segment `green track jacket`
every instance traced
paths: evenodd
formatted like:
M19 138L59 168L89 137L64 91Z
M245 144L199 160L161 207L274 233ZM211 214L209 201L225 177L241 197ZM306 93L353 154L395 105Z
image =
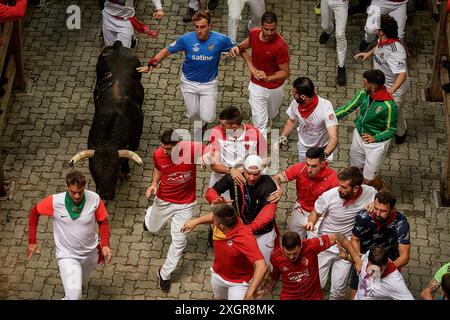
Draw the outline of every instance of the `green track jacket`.
M398 111L397 107L392 97L384 86L383 88L375 92L370 97L364 89L356 93L356 95L346 104L338 108L335 112L338 119L344 118L345 117L359 107L360 107L360 113L355 122L356 127L360 135L366 133L374 137L377 142L385 141L393 137L397 131Z

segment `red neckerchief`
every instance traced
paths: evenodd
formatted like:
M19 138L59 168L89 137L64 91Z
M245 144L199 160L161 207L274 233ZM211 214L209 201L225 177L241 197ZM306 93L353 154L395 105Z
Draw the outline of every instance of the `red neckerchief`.
M311 102L303 104L303 105L298 104L298 110L301 116L301 117L305 119L309 117L315 109L318 104L319 100L317 95L314 95L314 96L311 101Z
M142 22L137 19L136 16L132 16L134 17L128 18L128 19L132 25L134 30L135 30L139 33L144 33L148 35L153 38L157 38L158 36L158 31L154 29L150 29L150 27L149 27ZM114 17L121 20L125 20L124 18L117 16Z
M386 226L393 222L396 218L396 216L397 212L395 210L393 213L392 211L390 215L388 218L385 222L379 223L375 218L375 216L373 212L372 213L372 221L375 223L377 231L378 232L381 228Z
M370 98L374 100L381 101L393 100L393 96L388 92L386 87L384 84L380 89L374 92L370 95Z
M390 38L392 39L383 40L385 41L379 40L378 45L379 48L381 48L385 45L391 44L392 43L399 42L399 39L395 38Z
M344 201L343 206L346 206L353 203L359 198L363 191L363 189L361 185L360 188L358 192L351 198L347 200Z
M381 274L381 278L382 278L388 275L396 270L397 269L396 265L391 261L389 259L388 262L386 266L386 268L382 275Z

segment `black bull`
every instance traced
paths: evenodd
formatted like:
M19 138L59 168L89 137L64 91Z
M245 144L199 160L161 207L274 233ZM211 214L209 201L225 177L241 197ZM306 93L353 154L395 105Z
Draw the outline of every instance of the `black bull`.
M114 199L117 180L121 174L126 176L130 171L127 159L131 159L141 165L142 161L134 151L138 149L143 127L143 115L142 108L144 97L144 89L141 83L141 73L137 72L136 68L141 66L139 59L134 55L130 49L123 47L120 41L116 41L113 46L107 47L102 51L98 59L96 69L97 79L94 94L95 112L88 139L88 149L77 154L71 161L71 165L85 157L89 157L89 168L96 185L96 190L103 200Z

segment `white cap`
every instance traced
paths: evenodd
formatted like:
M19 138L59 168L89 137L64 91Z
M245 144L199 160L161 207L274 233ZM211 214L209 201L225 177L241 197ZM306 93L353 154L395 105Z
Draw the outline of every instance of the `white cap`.
M263 167L264 169L262 158L257 155L249 155L245 160L244 164L244 168L246 171L253 172L258 172L263 170Z

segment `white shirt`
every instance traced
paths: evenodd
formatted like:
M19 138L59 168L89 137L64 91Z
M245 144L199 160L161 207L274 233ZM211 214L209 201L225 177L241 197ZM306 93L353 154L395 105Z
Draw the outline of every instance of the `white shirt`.
M225 137L218 137L217 140L220 150L220 162L228 167L232 167L242 169L246 157L253 154L258 155L258 139L262 139L259 133L256 129L251 127L251 132L255 133L250 135L251 139L245 140L246 135L248 130L247 125L244 124L244 128L241 135L236 138L228 134L225 134Z
M363 190L360 196L354 201L344 206L345 200L340 197L338 191L339 187L335 187L323 193L315 202L315 211L320 215L325 215L318 231L319 235L326 233L343 233L349 240L351 237L353 227L355 223L355 218L358 212L365 208L368 204L374 201L374 198L377 192L375 188L367 185L362 185Z
M297 129L300 143L306 148L317 147L325 147L329 142L329 140L327 128L338 125L338 122L332 105L330 101L319 97L319 101L314 111L306 119L302 118L298 109L298 104L295 99L292 101L286 112L290 119L297 121L298 125Z
M362 262L361 271L359 275L359 283L355 298L355 300L415 300L408 289L400 272L396 270L381 278L375 279L371 276L368 276L366 271L368 263L368 259L369 251L362 256Z
M381 48L377 45L374 52L374 68L382 71L385 76L385 84L388 90L390 90L394 84L399 73L408 72L407 66L407 62L406 51L403 45L397 41L393 43L384 45ZM410 87L410 81L408 75L403 83L396 91L394 95L399 96L407 92Z
M83 209L80 215L77 219L73 220L70 216L65 206L65 198L66 192L53 195L53 230L56 247L56 258L76 258L89 256L96 248L99 242L99 237L96 231L96 213L99 206L100 198L97 194L86 189L84 192L86 199Z

